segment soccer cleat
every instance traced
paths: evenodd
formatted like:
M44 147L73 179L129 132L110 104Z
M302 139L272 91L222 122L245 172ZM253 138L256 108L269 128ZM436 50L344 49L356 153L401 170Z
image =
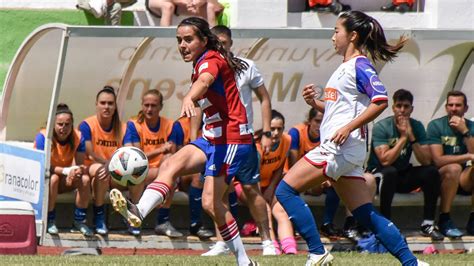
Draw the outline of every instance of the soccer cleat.
M417 259L417 265L420 266L430 266L430 264L428 263Z
M447 237L452 238L459 238L463 236L463 234L460 230L456 228L451 219L450 219L438 224L441 233Z
M191 225L189 230L191 235L196 236L201 239L208 239L213 236L214 236L214 233L211 231L206 229L201 225L199 224L195 224L197 225L192 226Z
M263 241L262 246L262 255L265 256L272 256L277 255L277 252L275 247L272 241L270 240L266 240L268 241Z
M58 229L55 224L54 221L48 221L47 226L47 232L52 235L57 235L59 233Z
M164 222L164 223L156 225L154 229L157 235L164 235L169 237L174 238L182 237L183 235L182 233L175 229L173 225L168 221Z
M213 256L226 255L230 253L230 251L226 244L222 241L218 241L215 245L211 246L209 251L205 253L201 254L201 256Z
M131 203L128 199L126 199L118 189L112 189L109 194L110 200L112 204L114 210L122 215L126 219L127 223L133 227L140 227L142 222L143 218L135 204Z
M444 236L435 225L431 225L427 224L421 226L420 230L423 236L429 236L434 241L442 241L444 238Z
M341 234L340 230L335 228L333 224L332 223L328 223L323 225L320 227L320 232L324 235L329 238L336 238L340 236Z
M141 228L139 227L135 227L128 225L128 233L131 235L135 236L139 236L141 233Z
M72 226L71 232L79 232L83 234L84 236L89 237L93 236L94 235L93 231L83 222L75 221L73 223L73 228Z
M91 0L89 1L90 9L89 11L97 18L99 18L103 17L106 12L107 8L107 4L105 0Z
M95 221L95 232L100 235L104 236L108 234L108 229L106 225L105 220L102 218L96 218Z
M334 258L329 252L326 249L324 254L308 254L308 257L305 265L308 266L325 266L332 265L332 262Z

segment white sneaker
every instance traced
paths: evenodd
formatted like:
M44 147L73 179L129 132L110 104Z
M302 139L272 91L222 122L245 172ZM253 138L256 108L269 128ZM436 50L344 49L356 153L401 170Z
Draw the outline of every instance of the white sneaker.
M216 245L211 246L209 251L205 253L201 254L201 256L213 256L226 255L230 253L230 251L225 242L219 241L214 244Z
M106 12L107 6L106 0L90 0L89 3L90 7L90 11L96 18L100 18L103 17Z
M271 240L267 240L262 242L262 255L267 256L272 256L277 255L276 249Z
M426 262L422 261L418 259L417 260L417 265L420 266L430 266L430 264Z
M323 266L332 265L332 260L335 258L329 253L326 249L324 254L316 255L318 254L308 254L308 257L305 265L308 266Z

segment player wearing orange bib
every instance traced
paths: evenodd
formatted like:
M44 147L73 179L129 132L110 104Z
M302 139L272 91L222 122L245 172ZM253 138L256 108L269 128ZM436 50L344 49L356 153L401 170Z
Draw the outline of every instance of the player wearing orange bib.
M104 201L107 192L111 186L118 187L115 183L110 183L111 179L107 169L109 160L117 148L122 146L124 127L119 118L116 103L116 97L113 87L107 86L100 90L96 96L96 114L87 118L78 126L85 141L86 155L85 165L88 166L88 172L92 181L94 218L95 232L101 235L106 235L108 231L105 221ZM141 192L132 186L129 186L131 197L139 197Z
M278 224L278 238L280 241L280 245L274 236L273 237L275 247L279 250L279 248L281 243L281 251L286 254L297 254L297 247L292 226L288 216L280 204L276 199L274 195L276 187L283 177L283 171L286 159L288 155L290 146L291 139L289 135L283 133L284 129L285 120L283 115L277 111L272 110L272 118L270 126L272 135L271 136L272 145L271 149L268 153L264 153L260 143L257 143L257 148L261 157L260 170L261 183L260 183L262 192L265 199L269 204L272 210L268 210L269 215L270 227L272 229L272 213ZM271 230L272 236L273 234L273 230Z
M160 115L163 105L163 96L158 90L154 89L146 92L142 97L141 109L136 118L132 119L127 122L127 129L124 138L124 145L129 146L134 146L143 150L148 158L149 162L149 170L148 175L144 183L138 185L143 192L145 184L150 184L158 174L158 171L161 164L169 155L176 152L177 135L183 135L180 125ZM157 225L155 228L155 232L160 235L166 235L170 237L180 237L184 235L176 230L169 221L169 217L170 207L175 190L170 190L170 196L158 211L157 216ZM135 227L129 226L129 232L133 235L140 235L140 229ZM131 200L136 204L138 201Z
M93 232L86 226L86 216L90 195L90 179L88 175L84 173L84 169L83 165L85 148L80 132L73 129L73 114L66 104L58 104L56 114L51 150L51 168L50 186L48 204L48 212L47 231L51 234L58 234L58 230L55 224L55 206L57 195L77 189L75 204L73 227L86 236L92 236ZM34 144L34 148L43 151L46 137L46 132L43 128L36 136Z

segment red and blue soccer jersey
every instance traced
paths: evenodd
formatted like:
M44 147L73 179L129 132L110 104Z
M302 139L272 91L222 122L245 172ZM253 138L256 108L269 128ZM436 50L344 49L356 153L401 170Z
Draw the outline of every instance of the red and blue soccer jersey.
M224 57L216 51L208 50L200 57L194 67L192 77L193 84L202 73L210 73L215 79L213 83L202 97L197 101L203 111L203 119L204 123L202 135L213 144L248 144L252 143L251 131L248 122L245 108L241 102L235 78L235 73L229 66Z

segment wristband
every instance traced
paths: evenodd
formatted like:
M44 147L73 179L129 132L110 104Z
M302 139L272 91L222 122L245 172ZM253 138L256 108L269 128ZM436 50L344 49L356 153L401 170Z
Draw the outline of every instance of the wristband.
M64 167L62 171L62 174L66 176L68 176L71 171L79 168L79 166L72 166L70 167Z

